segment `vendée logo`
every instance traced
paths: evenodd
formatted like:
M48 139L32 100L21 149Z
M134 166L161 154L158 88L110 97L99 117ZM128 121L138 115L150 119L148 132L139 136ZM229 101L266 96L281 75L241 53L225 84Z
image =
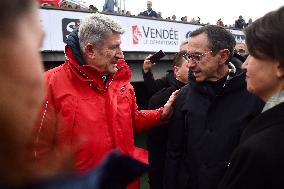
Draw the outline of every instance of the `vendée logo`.
M142 35L138 27L138 25L133 25L132 28L132 35L133 43L134 45L139 44L140 39L141 41Z

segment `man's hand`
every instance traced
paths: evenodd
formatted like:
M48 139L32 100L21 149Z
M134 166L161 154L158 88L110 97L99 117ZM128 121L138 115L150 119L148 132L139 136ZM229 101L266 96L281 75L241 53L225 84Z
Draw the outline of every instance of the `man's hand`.
M173 104L176 99L176 98L178 94L179 90L177 90L173 92L164 106L163 112L162 113L160 117L160 119L161 121L165 121L170 119L173 113Z
M150 63L152 62L148 59L153 55L148 55L145 59L143 65L143 69L144 73L146 73L151 70L152 66L156 64L154 63Z

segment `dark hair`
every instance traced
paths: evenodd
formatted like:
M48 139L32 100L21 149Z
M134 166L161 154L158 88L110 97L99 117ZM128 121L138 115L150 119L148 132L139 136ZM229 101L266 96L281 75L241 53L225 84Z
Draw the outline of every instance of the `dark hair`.
M187 53L186 51L181 51L177 53L176 53L174 57L172 67L176 66L179 67L183 64L182 63L181 61L184 57L185 55L186 57Z
M9 34L13 34L16 32L15 29L16 22L24 13L28 12L31 8L31 7L35 5L35 1L33 0L1 0L0 3L0 36L5 36Z
M201 27L194 31L189 34L189 37L193 37L199 35L203 33L206 33L208 38L208 48L213 51L212 52L215 56L220 50L224 49L228 49L230 52L230 56L228 60L226 61L228 62L230 61L233 55L235 44L236 46L236 42L234 37L230 32L223 28L218 26L212 25L206 25L208 26Z
M275 11L270 12L255 21L245 30L246 38L246 42L249 53L253 56L257 58L267 59L278 60L284 68L284 55L283 51L284 47L284 5L282 7Z

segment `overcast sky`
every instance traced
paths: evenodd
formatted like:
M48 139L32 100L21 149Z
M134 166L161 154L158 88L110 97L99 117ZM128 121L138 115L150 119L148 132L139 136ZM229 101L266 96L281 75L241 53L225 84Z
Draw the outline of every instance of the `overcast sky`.
M239 15L242 15L246 21L250 18L254 20L268 12L276 9L283 5L284 5L284 0L152 0L153 6L153 10L162 12L162 17L165 18L174 14L176 15L178 20L183 16L187 16L189 21L192 18L200 17L203 24L209 22L214 25L218 19L222 18L223 22L228 25L233 24ZM130 10L133 15L136 15L140 12L146 10L146 4L147 0L118 0L123 6L123 2L125 1L126 10ZM105 0L80 0L88 3L86 4L93 4L101 11Z

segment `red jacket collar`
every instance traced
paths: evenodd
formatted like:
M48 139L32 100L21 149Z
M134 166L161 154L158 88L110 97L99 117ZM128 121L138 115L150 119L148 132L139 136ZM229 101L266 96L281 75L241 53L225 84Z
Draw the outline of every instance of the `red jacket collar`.
M66 57L66 61L65 63L69 64L71 69L74 73L80 79L91 83L97 87L98 89L103 90L109 86L110 84L111 86L112 81L115 80L122 82L130 82L131 76L132 75L129 67L125 61L126 60L120 59L117 62L117 66L118 70L116 73L109 76L108 80L105 85L103 84L101 75L97 70L92 67L88 65L86 65L80 66L77 62L76 58L73 55L72 50L68 47L66 45L65 50Z

